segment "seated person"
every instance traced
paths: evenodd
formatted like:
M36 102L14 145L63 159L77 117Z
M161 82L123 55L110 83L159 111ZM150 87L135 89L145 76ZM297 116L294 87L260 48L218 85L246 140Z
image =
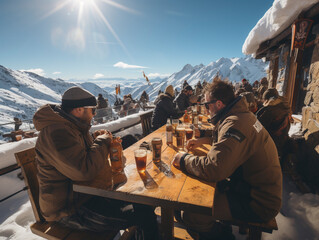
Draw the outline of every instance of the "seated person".
M179 111L183 112L188 109L187 108L191 106L190 97L193 93L193 90L191 86L187 85L186 85L177 97L173 101L176 106L179 110ZM196 100L195 103L197 100L196 98Z
M128 226L137 225L143 230L145 239L157 239L157 232L156 215L151 207L132 204L126 202L95 197L81 205L79 204L86 199L82 195L77 193L72 190L72 181L88 181L94 179L98 174L100 170L106 167L110 144L112 137L111 133L105 130L99 130L94 140L89 132L91 121L95 113L97 103L95 97L89 92L78 87L71 87L63 93L61 106L47 104L41 107L35 114L33 119L35 127L40 132L35 146L38 169L39 195L39 202L41 211L46 221L54 221L71 228L90 230L99 232L111 229L121 228L125 230Z
M291 114L291 109L287 101L284 97L279 96L278 91L274 88L269 88L264 92L263 97L263 102L264 100L263 106L256 114L258 119L266 129L269 133L275 143L280 157L283 157L285 150L288 150L286 146L290 142L288 133L290 128L290 123L292 119Z
M217 183L212 212L205 215L196 214L186 211L181 213L181 221L192 231L198 232L201 239L225 239L234 239L230 229L225 228L223 232L215 233L215 220L230 220L235 219L248 222L266 222L274 218L278 213L281 207L282 193L282 175L276 147L272 139L254 115L248 109L247 102L240 96L236 98L232 86L225 81L215 80L205 88L205 106L209 112L214 129L212 138L205 137L197 139L192 139L187 142L187 149L192 150L204 144L211 144L211 148L206 156L198 156L188 153L177 153L174 158L173 165L182 170L185 174L194 176L205 181Z
M257 102L253 93L251 92L243 92L245 93L241 93L240 96L245 97L246 100L248 104L248 108L251 112L255 114L257 112L258 108Z
M177 118L181 116L182 114L178 115L178 111L174 106L173 102L174 96L174 89L172 85L170 85L166 87L165 92L160 94L153 113L151 123L153 131L154 130L155 130L166 124L168 119L171 117L173 118Z

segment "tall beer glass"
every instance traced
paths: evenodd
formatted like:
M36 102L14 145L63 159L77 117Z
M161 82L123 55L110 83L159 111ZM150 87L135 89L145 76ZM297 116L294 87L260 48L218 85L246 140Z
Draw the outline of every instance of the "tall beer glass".
M181 124L176 127L176 136L177 146L178 150L184 150L185 136L185 129L184 125Z
M143 148L139 148L141 149L136 149L134 152L135 159L136 163L137 171L143 173L145 172L146 168L147 152L147 150Z

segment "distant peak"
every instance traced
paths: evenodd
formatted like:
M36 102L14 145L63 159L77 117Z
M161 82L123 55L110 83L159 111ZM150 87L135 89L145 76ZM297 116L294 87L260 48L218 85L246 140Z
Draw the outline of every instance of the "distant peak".
M186 64L183 68L182 70L191 69L194 67L190 64Z

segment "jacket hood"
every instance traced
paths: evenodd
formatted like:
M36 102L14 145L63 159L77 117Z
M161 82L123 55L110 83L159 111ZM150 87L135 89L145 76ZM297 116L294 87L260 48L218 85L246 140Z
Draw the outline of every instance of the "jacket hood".
M81 131L83 131L88 130L91 126L86 124L79 121L79 119L72 115L66 113L61 109L59 105L54 105L46 104L38 109L33 118L33 122L35 127L37 131L40 131L46 127L56 124L74 124L76 128L77 128Z
M161 93L159 96L160 101L161 100L166 97L167 98L173 99L175 97L173 97L169 94L165 93Z

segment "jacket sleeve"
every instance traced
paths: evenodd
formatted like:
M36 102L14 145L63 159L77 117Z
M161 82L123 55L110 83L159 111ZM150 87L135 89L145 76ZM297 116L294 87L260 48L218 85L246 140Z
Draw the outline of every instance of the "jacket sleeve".
M227 137L226 134L231 127L233 127L232 124L225 124L228 126L224 126L220 136L217 142L213 144L210 150L206 156L198 157L199 156L189 155L185 156L181 163L181 169L187 173L195 176L201 179L212 182L217 182L222 180L228 177L242 164L245 159L245 155L247 151L248 146L247 141L249 140L245 137L240 141L233 137Z
M175 100L177 108L181 111L183 111L188 107L184 106L186 105L185 102L186 100L183 94L180 93L176 98Z
M173 102L167 99L166 99L163 101L159 102L160 107L169 115L173 117L174 118L179 118L178 111L174 106Z
M112 139L100 136L96 139L94 141L93 145L88 148L85 147L84 138L78 135L72 131L66 131L65 128L57 128L52 131L51 135L48 139L48 148L52 155L51 160L51 164L60 172L64 175L72 180L77 181L84 181L93 179L98 173L105 165L108 154L108 147Z

